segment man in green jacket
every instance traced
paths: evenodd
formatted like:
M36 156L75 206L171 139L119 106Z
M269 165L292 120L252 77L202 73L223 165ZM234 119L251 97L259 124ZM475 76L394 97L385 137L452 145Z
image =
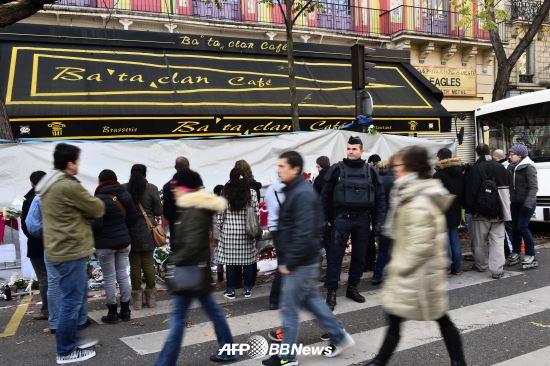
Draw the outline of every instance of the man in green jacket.
M45 252L48 260L59 274L60 301L59 310L59 317L56 333L57 355L57 363L62 364L83 361L95 356L94 346L95 342L77 345L77 326L80 309L87 301L87 292L88 288L86 266L87 259L94 251L94 245L93 236L89 219L103 217L105 206L101 199L96 198L89 194L75 177L80 163L80 149L72 145L61 143L56 146L54 153L54 171L49 174L40 183L36 190L41 198L42 222Z

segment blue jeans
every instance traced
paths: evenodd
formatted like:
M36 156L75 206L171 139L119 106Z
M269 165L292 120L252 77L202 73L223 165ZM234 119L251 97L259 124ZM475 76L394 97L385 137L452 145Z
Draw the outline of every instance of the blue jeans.
M451 266L451 270L458 271L461 269L461 244L458 231L458 227L448 228L448 251L449 257L452 263Z
M381 281L383 278L384 269L390 258L390 251L392 240L384 235L380 235L378 242L378 255L376 261L375 269L373 275L373 280L377 281Z
M333 234L332 241L328 244L327 253L327 274L325 284L325 288L334 290L338 288L342 266L342 263L348 238L351 234L352 251L351 260L349 271L348 286L357 286L362 276L365 265L366 255L366 248L369 240L370 230L369 214L367 214L354 218L346 218L341 215L337 215L333 225Z
M187 310L195 297L200 301L202 308L207 314L213 323L219 347L221 348L226 344L233 344L233 338L223 311L216 303L211 294L197 295L173 295L173 307L170 322L170 329L169 334L161 351L155 363L155 366L169 366L176 365L182 343L184 330L186 326L186 320ZM224 355L218 354L218 357L230 360L235 359L235 356Z
M533 215L535 209L535 205L531 208L524 207L522 203L511 203L512 226L513 224L512 240L513 252L519 254L521 253L521 243L523 238L525 246L525 255L534 256L535 254L535 248L534 240L530 231L528 225Z
M56 335L57 353L63 355L70 353L76 348L77 332L77 328L82 307L87 304L88 282L86 267L87 258L64 262L53 262L51 263L59 275L59 289L60 295L59 318L58 318Z
M330 334L332 343L336 344L341 342L344 339L345 331L342 325L336 318L320 295L318 287L318 282L320 267L318 263L312 265L296 267L290 274L282 275L282 282L281 315L283 331L283 337L282 344L290 350L292 350L292 345L296 344L300 324L299 319L299 314L302 307L311 312L318 320L322 328ZM291 352L288 354L279 354L280 358L286 360L295 360L296 355Z
M46 267L48 282L48 288L47 292L48 302L48 310L49 314L48 319L48 327L52 330L56 330L59 316L60 293L59 288L59 274L54 266L54 262L49 262L45 253L44 256L44 262ZM87 301L81 306L78 324L80 325L85 323L87 319L88 307Z

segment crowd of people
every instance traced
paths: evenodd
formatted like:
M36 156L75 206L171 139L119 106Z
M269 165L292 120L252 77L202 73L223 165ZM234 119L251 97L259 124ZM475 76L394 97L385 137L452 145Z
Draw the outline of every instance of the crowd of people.
M46 332L56 334L57 364L82 361L94 357L96 340L83 339L78 331L90 323L87 317L87 260L94 252L103 270L107 312L101 321L110 324L131 320L131 308L156 307L156 289L153 252L157 244L151 229L160 224L162 215L169 225L170 235L169 263L173 304L169 334L155 365L175 365L179 354L189 305L196 298L212 320L220 349L209 358L215 362L233 361L235 356L222 350L233 338L223 311L212 298L212 262L219 282L225 280L224 298L236 299L238 287L246 299L252 296L257 274L256 234L251 233L262 197L268 210L267 235L273 240L278 262L269 298L269 309L281 311L281 327L269 332L269 339L287 346L280 348L288 350L263 361L264 365L298 365L297 356L291 346L298 342L299 312L303 307L315 315L324 331L320 338L329 342L327 357L336 357L355 342L334 315L345 252L352 246L345 297L362 304L367 300L357 287L364 272L373 271L372 284L382 284L382 305L388 315L389 327L380 351L367 365L386 365L398 344L403 320L433 320L438 322L453 366L466 365L460 334L448 316L447 277L461 274L463 270L459 228L464 222L470 235L474 270L490 272L494 279L502 278L504 266L521 263L524 269L537 267L533 238L527 226L535 208L537 188L537 172L525 146L517 143L511 147L507 158L502 149L491 152L487 144L476 147L477 161L471 165L464 163L447 149L438 150L434 175L427 150L419 146L406 147L385 161L376 154L363 161L364 147L360 137L350 137L346 157L332 166L328 157L322 155L315 161L319 172L312 185L303 176L304 160L298 152L288 150L279 156L276 167L278 179L261 194L262 184L255 180L250 165L244 160L237 161L224 185L217 185L212 194L206 191L200 174L191 169L188 158L178 157L175 164L176 174L162 187L162 200L158 188L147 181L147 168L141 164L132 165L129 182L121 185L114 170L100 171L94 195L89 194L76 178L80 162L79 147L63 143L55 146L53 171L34 171L30 177L32 188L24 198L22 227L28 238L29 254L39 282L42 307L32 318L49 320ZM323 301L318 286L319 279L324 282L327 298ZM321 275L322 258L326 256L326 275ZM117 283L120 294L117 304Z

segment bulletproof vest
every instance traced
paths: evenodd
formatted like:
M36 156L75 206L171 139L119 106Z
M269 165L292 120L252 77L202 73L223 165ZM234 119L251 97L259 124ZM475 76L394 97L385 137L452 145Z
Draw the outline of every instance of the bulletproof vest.
M340 161L338 164L340 172L337 183L334 189L333 202L335 207L344 207L352 209L370 209L374 208L375 198L375 189L370 172L369 166L365 164L361 167L351 167Z

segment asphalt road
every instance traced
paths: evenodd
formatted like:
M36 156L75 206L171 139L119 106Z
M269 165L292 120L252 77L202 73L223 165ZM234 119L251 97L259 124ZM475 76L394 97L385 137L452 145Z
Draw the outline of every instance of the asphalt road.
M517 267L507 268L507 277L493 281L488 273L469 272L450 278L450 315L462 332L468 365L490 366L524 355L520 359L510 361L502 366L529 364L528 366L550 365L550 289L550 271L546 264L550 262L550 248L538 248L539 269L524 271ZM82 365L153 365L168 327L169 295L163 292L157 309L134 312L135 317L131 322L114 325L95 323L84 331L85 336L98 338L97 356ZM301 365L360 365L373 356L381 341L386 323L385 314L379 303L379 287L371 285L368 273L361 283L359 290L367 295L367 304L357 304L344 297L344 289L340 290L336 312L338 318L357 341L357 345L338 358L329 360L321 357L300 357ZM47 322L32 320L31 313L40 309L38 305L29 305L14 336L0 338L0 359L2 365L55 365L55 337L42 332ZM266 336L270 329L279 325L278 313L267 309L269 284L264 284L254 289L252 298L245 300L239 292L237 300L229 301L216 294L225 311L237 343L245 343L252 334ZM449 365L447 353L434 323L407 323L401 348L392 359L390 365L417 365L430 366ZM178 365L210 365L208 358L217 348L212 326L200 309L194 308L188 312L189 323ZM301 323L300 342L307 345L317 344L322 331L310 316ZM0 309L0 331L3 331L15 314L17 306ZM105 312L103 299L90 299L90 317L97 319ZM243 356L235 365L261 365L260 361ZM0 308L9 304L0 301ZM33 300L39 300L39 295L35 295Z

